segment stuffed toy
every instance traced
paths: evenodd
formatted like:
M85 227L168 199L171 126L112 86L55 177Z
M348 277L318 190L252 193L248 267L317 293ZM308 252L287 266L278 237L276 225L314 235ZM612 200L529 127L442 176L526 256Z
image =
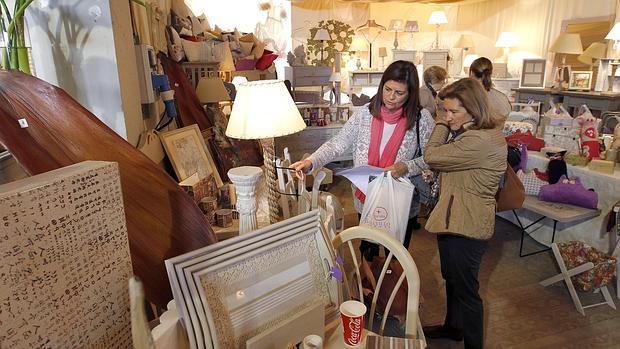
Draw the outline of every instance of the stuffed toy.
M582 113L575 119L580 127L581 151L581 155L587 156L589 160L599 157L600 153L598 134L598 122L601 121L593 116L587 106L583 105L581 108Z
M620 122L615 126L614 130L613 135L614 133L613 141L610 148L613 149L620 149Z
M563 150L564 151L552 152L547 152L547 156L549 157L549 161L547 169L547 172L542 172L535 168L533 171L536 177L539 179L549 183L549 184L553 184L557 183L562 176L567 176L567 166L564 157L567 151Z

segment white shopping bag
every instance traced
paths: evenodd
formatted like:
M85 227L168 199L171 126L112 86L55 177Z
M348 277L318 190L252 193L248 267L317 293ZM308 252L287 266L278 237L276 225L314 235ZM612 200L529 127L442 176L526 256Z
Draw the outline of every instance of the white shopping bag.
M385 230L390 233L397 239L402 242L404 241L411 203L415 187L408 179L403 177L396 179L392 177L391 172L386 172L369 183L365 202L360 221L360 225L365 225Z

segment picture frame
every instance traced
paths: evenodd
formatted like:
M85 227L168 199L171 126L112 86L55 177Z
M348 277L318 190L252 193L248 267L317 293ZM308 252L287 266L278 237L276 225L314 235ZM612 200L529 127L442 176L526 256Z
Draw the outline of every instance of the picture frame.
M344 123L349 119L351 115L350 114L351 112L349 107L347 106L338 106L336 111L338 116L337 119L339 122Z
M571 90L590 91L591 87L593 72L591 71L571 71L570 76L568 89Z
M545 85L546 67L546 59L524 59L523 62L519 88L527 88L544 89Z
M160 139L174 169L179 181L183 181L197 172L199 179L205 178L209 175L213 175L218 188L222 186L223 182L220 176L212 156L197 125L195 124L189 126L166 132L160 134Z

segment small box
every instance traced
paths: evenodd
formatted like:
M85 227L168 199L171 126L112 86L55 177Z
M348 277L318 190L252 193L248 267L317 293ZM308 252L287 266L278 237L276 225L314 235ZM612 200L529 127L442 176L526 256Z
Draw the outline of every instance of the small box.
M613 174L614 170L615 164L613 161L603 160L593 159L595 160L590 161L588 168L591 170L595 171L609 174Z
M587 166L588 164L588 157L586 156L575 154L567 154L569 155L565 155L564 159L566 163L571 165L578 166Z

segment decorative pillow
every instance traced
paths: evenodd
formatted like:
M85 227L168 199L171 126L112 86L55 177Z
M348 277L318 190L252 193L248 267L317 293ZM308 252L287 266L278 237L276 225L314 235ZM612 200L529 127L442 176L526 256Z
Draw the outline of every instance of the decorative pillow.
M194 16L190 16L190 18L192 26L192 31L194 36L196 36L203 35L207 28L205 27L205 23L208 25L208 22L204 22L200 21L199 18L198 18Z
M534 128L531 123L518 121L506 121L504 124L503 133L507 136L514 134L517 130L520 130L522 134L523 133L530 131L531 133L535 133Z
M538 199L542 201L555 202L569 204L592 209L596 209L598 204L598 196L596 192L585 189L581 183L579 178L571 179L567 179L566 176L561 176L560 180L555 184L544 185L540 189Z
M525 144L528 150L538 151L545 146L544 140L537 138L533 135L531 131L527 131L524 133L517 129L512 135L506 137L506 143Z
M249 33L244 35L239 38L239 41L245 42L249 42L254 43L256 40L253 34L254 33Z
M219 70L222 71L236 71L235 66L230 47L230 43L226 41L227 42L220 43L219 46L221 47L222 55L219 66Z
M262 56L264 52L265 48L265 44L259 41L255 41L254 44L251 54L254 55L255 59L260 59Z
M211 30L211 27L205 14L199 15L201 16L196 17L200 22L202 26L203 30L203 32Z
M256 65L256 60L252 59L238 59L235 64L236 70L239 71L250 70L254 70Z
M178 15L174 10L171 10L171 25L177 32L181 34L182 33L186 35L193 35L192 30L191 32L192 26L192 24L190 19L182 15Z
M278 55L273 53L273 52L268 50L264 50L264 54L261 57L256 63L256 69L260 70L264 70L269 68L278 56Z
M168 50L170 58L177 62L181 61L185 58L185 54L181 39L177 31L171 26L167 26L165 32L168 46Z
M230 54L230 50L227 42L210 41L194 42L187 40L182 40L183 47L186 55L189 62L195 62L218 63L222 62L227 59L226 55L230 56L230 60L232 61L232 57Z
M540 191L541 187L548 184L548 183L538 178L534 172L525 173L522 169L517 172L517 176L521 181L524 187L526 195L538 196Z
M239 44L242 52L244 56L248 56L251 55L253 46L254 46L254 42L247 42L239 40ZM253 56L252 54L252 58L254 58Z

